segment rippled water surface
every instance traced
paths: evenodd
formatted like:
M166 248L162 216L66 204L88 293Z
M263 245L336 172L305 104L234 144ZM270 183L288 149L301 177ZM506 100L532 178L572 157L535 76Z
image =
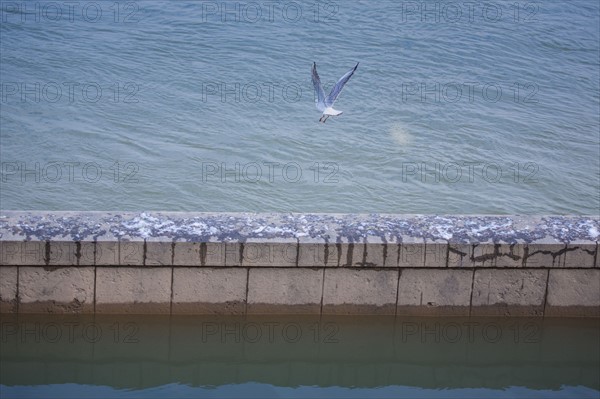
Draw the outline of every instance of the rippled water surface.
M596 0L532 2L499 1L490 3L373 1L281 2L134 1L130 2L10 2L2 1L0 72L2 85L0 151L2 164L1 205L2 209L87 210L258 211L527 214L597 213L600 205L599 70L599 4ZM345 113L320 125L309 72L315 60L327 91L335 80L360 61L358 69L335 105Z

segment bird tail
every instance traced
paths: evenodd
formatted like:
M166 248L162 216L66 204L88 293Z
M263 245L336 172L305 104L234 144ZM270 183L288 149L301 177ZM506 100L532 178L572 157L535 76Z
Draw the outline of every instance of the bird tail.
M333 108L329 108L324 111L325 116L326 115L334 116L338 116L342 114L344 112L342 111L334 110Z

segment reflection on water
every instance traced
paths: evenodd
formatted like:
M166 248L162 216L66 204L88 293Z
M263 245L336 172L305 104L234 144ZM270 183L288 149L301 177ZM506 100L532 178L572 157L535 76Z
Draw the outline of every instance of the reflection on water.
M411 144L412 140L412 136L406 128L399 123L395 123L390 129L390 134L395 143L400 147L404 147Z
M366 397L562 397L566 395L597 398L600 393L600 321L571 319L508 319L474 318L467 319L354 317L313 318L307 317L274 317L230 318L218 317L64 316L21 315L17 317L3 315L1 323L0 373L2 397L42 397L89 396L116 397Z

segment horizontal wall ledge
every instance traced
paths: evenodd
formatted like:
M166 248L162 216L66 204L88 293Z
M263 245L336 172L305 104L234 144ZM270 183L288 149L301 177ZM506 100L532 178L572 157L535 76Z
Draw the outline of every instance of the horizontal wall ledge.
M598 258L598 242L600 238L600 218L589 216L532 216L336 214L51 212L0 211L0 312L231 314L331 314L454 315L598 316L600 305L600 269Z
M588 216L494 216L354 214L200 213L27 212L21 211L0 211L1 265L53 266L75 265L172 266L317 267L536 267L591 268L598 267L598 242L600 238L600 218Z

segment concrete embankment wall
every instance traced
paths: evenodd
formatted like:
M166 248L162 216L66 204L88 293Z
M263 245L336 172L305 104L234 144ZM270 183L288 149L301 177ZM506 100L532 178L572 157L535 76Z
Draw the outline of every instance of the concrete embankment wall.
M330 314L568 316L600 317L600 268L598 254L600 218L584 216L460 216L313 214L49 212L0 211L0 311L4 313L95 313L228 314Z

